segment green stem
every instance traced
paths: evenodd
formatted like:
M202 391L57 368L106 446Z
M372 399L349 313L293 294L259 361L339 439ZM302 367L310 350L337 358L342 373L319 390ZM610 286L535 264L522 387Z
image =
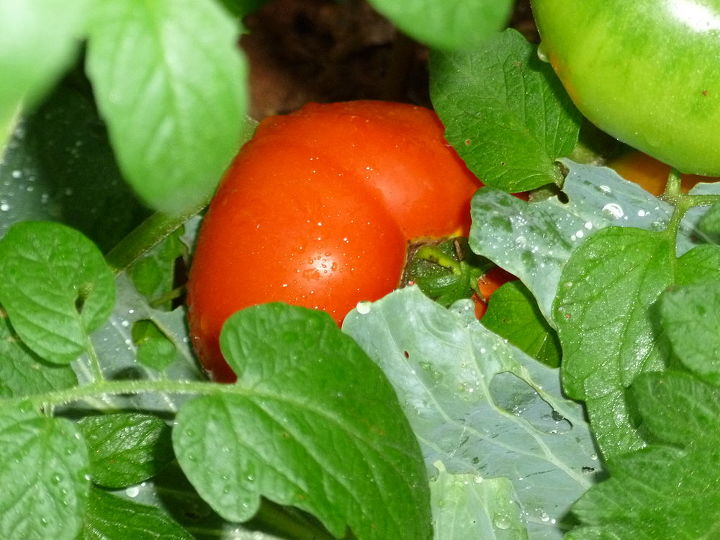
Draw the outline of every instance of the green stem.
M661 197L668 202L673 203L677 201L682 195L681 190L681 175L679 171L673 168L669 173L666 185L665 190Z
M204 201L183 213L175 215L171 215L159 212L151 215L119 242L106 256L107 263L118 273L126 269L181 226L189 219L203 210L208 201Z
M41 394L25 398L38 408L44 408L63 405L95 397L99 395L114 395L152 393L157 392L179 394L218 394L222 393L233 394L247 394L244 390L234 385L197 381L157 380L145 380L111 381L102 380L91 384ZM15 400L6 399L0 400L0 404Z
M89 360L90 366L93 372L95 382L99 382L104 380L104 376L100 362L99 358L96 351L89 338L88 339L88 344L86 348L87 355Z

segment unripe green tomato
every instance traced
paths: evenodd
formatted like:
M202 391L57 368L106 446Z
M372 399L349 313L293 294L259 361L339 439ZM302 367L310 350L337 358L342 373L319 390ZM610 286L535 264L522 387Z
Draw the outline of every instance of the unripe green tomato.
M575 104L586 117L603 130L624 142L683 172L720 177L720 0L530 0L542 41L540 53L549 59Z

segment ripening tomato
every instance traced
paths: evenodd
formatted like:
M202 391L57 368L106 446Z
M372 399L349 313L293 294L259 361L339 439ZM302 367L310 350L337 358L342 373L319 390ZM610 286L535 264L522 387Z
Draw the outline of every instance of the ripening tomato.
M438 237L467 231L469 224L469 203L480 184L443 138L443 129L435 114L424 108L394 103L359 101L326 105L308 105L292 115L268 118L258 126L255 137L242 148L214 197L201 226L188 280L188 307L190 332L202 363L217 381L231 381L236 378L220 354L218 339L223 322L235 311L255 304L278 301L324 310L340 324L348 311L360 301L378 299L396 288L402 275L408 242L419 237Z
M576 105L587 118L609 134L683 172L713 176L720 176L720 72L717 68L720 46L717 23L720 19L720 1L712 0L530 0L541 39L541 51L550 61Z
M660 196L664 191L667 180L671 170L669 166L639 151L631 151L611 160L607 165L624 178L640 185L647 191L656 196ZM682 174L681 179L681 191L687 193L696 183L716 181L718 179L694 175Z

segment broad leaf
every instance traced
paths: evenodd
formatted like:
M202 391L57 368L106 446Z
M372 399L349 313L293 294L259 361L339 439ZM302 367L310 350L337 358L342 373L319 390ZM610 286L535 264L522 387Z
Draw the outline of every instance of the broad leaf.
M87 448L75 426L68 420L39 416L23 405L11 407L6 405L0 409L0 517L0 538L46 538L74 540L81 529L89 489Z
M475 49L443 54L437 53L431 57L431 87L432 101L446 128L446 136L476 175L486 184L511 192L527 191L562 179L554 160L569 155L577 142L581 117L549 66L538 59L535 48L514 30L508 30Z
M261 495L278 503L297 507L316 515L332 534L341 537L348 526L358 539L427 538L431 536L429 489L417 442L386 379L352 339L342 334L326 313L280 304L266 304L239 311L226 322L221 338L222 352L238 376L237 383L218 395L197 398L181 408L172 437L180 465L203 498L225 519L245 522L258 510Z
M594 487L573 506L573 513L579 517L583 526L572 533L570 538L627 538L652 540L659 538L714 538L720 525L720 477L717 466L720 455L719 419L720 415L720 390L684 373L667 372L660 374L647 374L639 377L631 390L652 445L637 452L617 458L609 463L610 479Z
M128 180L143 199L155 208L169 212L184 211L207 200L213 192L223 172L239 148L243 134L246 103L245 65L237 47L238 27L227 12L213 0L126 0L99 2L91 24L87 68L93 83L100 110L107 123L119 163Z
M21 222L12 227L0 241L0 302L9 315L13 328L29 348L46 360L61 364L70 363L88 349L90 333L104 323L113 307L115 296L114 278L97 247L79 232L57 223L39 222Z
M506 26L511 13L513 4L512 0L475 0L471 2L460 0L447 0L440 2L429 0L369 0L373 7L390 19L401 30L418 40L434 48L447 49L470 48L479 44Z
M83 34L90 4L90 0L75 0L69 3L62 0L4 0L0 4L0 77L0 136L11 120L21 103L32 105L55 81L72 60ZM0 155L6 139L0 137Z
M714 384L720 384L720 282L715 282L689 286L670 291L664 294L660 305L663 324L666 334L669 338L675 353L687 367L703 379Z
M560 363L561 352L560 345L556 332L552 329L540 312L534 299L528 290L521 282L516 280L505 284L491 295L488 305L488 309L481 322L485 327L506 339L532 357L551 367L558 367Z
M71 387L77 385L77 379L72 369L68 366L62 366L44 361L30 350L26 346L13 331L8 319L0 307L0 396L6 398L27 396Z
M170 428L164 421L155 416L136 413L117 413L95 416L87 416L77 423L87 442L90 455L90 471L94 483L107 487L116 488L124 487L139 483L152 477L164 466L174 459L170 437Z
M512 483L531 538L560 538L562 534L558 524L574 500L590 486L598 464L591 435L580 406L561 397L559 371L540 364L483 327L474 317L474 311L470 302L454 311L448 311L427 298L415 286L399 290L372 304L363 304L347 316L342 329L353 336L390 379L420 443L428 470L432 473L436 462L441 461L450 474L473 474L485 478L505 477ZM482 520L483 508L477 508L478 520Z
M555 305L555 318L563 350L563 387L569 396L586 402L595 436L606 458L642 447L643 443L630 416L624 396L625 390L641 372L662 370L669 359L669 353L658 338L655 304L662 292L672 284L706 280L708 266L696 262L707 260L707 249L696 248L677 260L671 234L663 232L650 232L639 229L612 227L596 233L575 251L564 269ZM720 265L714 265L710 277L720 279ZM719 249L712 246L711 251L717 254Z
M468 540L521 539L527 538L526 522L523 516L511 481L507 477L487 478L474 474L449 474L440 461L434 465L438 468L437 476L430 483L433 505L433 524L435 533L434 540Z
M158 508L139 504L116 496L93 487L90 493L88 504L86 520L82 534L82 540L109 540L123 538L138 540L193 540L193 536Z

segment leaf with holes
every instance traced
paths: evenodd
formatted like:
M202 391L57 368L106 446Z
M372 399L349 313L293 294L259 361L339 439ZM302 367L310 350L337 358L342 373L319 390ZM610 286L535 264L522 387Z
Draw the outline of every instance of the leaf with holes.
M213 192L223 172L239 148L245 129L244 117L246 106L245 64L237 46L238 26L227 12L213 0L159 0L151 1L96 2L95 16L91 19L87 66L101 113L106 120L121 169L140 196L153 207L169 212L183 212L207 200Z
M232 521L247 521L258 509L261 495L281 504L295 506L315 515L333 535L342 536L348 526L358 539L429 539L431 535L429 488L417 442L386 379L352 339L342 334L327 313L279 304L266 304L239 311L226 322L221 338L222 353L238 376L238 382L213 396L201 397L186 404L179 412L173 434L174 447L181 466L202 497L223 517Z
M82 526L89 487L88 455L84 441L73 423L65 419L39 416L28 407L22 406L0 408L0 486L0 538L32 538L75 539Z
M115 296L114 276L97 247L81 233L61 224L45 222L20 222L9 229L0 242L0 302L8 314L14 330L27 346L44 359L59 364L69 364L88 349L89 334L103 324L113 308Z
M420 443L428 470L434 471L433 464L440 460L451 474L473 473L482 477L505 477L512 483L527 526L528 536L534 538L561 538L560 521L571 505L593 482L593 473L598 466L592 439L581 406L562 397L558 370L542 365L485 328L475 318L472 303L466 302L450 312L430 300L414 286L394 292L377 302L348 314L343 327L383 370L393 385ZM494 526L499 537L505 521L501 520L500 526ZM477 507L478 521L487 508Z

